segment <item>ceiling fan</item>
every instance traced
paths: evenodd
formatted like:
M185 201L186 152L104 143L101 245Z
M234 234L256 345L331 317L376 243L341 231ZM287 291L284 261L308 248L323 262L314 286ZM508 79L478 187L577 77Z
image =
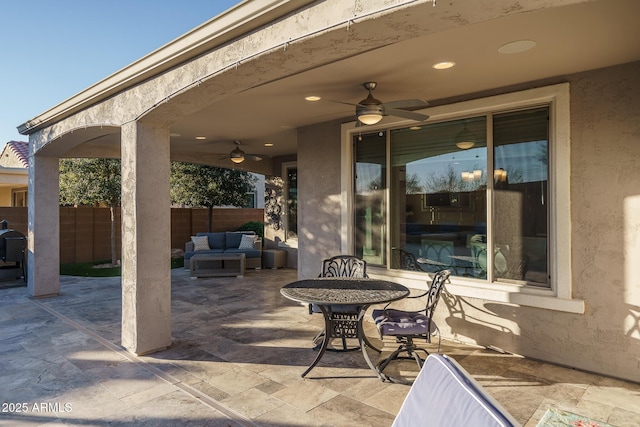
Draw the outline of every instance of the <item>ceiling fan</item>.
M372 92L377 86L377 82L366 82L362 84L368 92L368 96L357 104L347 102L337 101L344 104L356 106L356 116L358 120L358 124L371 125L379 122L383 117L388 115L398 117L419 121L427 120L430 116L406 109L426 108L430 103L420 99L409 99L393 101L384 103L373 97Z
M229 159L234 163L238 164L243 162L246 158L254 161L258 161L262 160L263 156L256 154L248 154L243 151L240 147L240 142L241 141L237 140L233 143L237 146L229 154L221 158L221 160L225 159Z

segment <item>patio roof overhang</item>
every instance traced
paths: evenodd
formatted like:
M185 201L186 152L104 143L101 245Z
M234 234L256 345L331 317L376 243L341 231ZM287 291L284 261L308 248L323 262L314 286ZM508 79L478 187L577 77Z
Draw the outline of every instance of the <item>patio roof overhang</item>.
M260 163L245 162L243 168L269 174L268 158L292 155L297 152L297 128L335 120L346 122L355 120L355 107L332 101L358 102L367 95L361 84L367 81L378 81L375 97L383 101L418 97L437 105L507 90L563 81L564 75L640 60L640 30L635 21L640 12L640 3L635 0L558 0L542 4L535 0L487 0L479 2L439 2L434 8L430 1L400 1L345 19L335 18L331 13L331 2L256 0L244 2L19 127L21 134L32 134L84 109L155 78L226 44L252 41L251 36L274 41L267 49L230 59L226 68L215 71L174 93L171 101L161 99L144 113L148 120L170 121L172 159L196 161L230 167L230 161L216 155L232 151L234 140L241 140L244 151L266 156L267 160ZM81 129L56 136L58 148L51 147L51 153L61 156L119 156L120 134L110 123L99 129ZM294 39L270 32L270 24L291 16L308 20L303 31L297 27ZM532 39L537 45L526 52L503 54L498 49L506 43ZM443 60L454 61L456 66L448 70L435 70L432 65ZM312 103L304 100L307 95L319 95L323 100Z

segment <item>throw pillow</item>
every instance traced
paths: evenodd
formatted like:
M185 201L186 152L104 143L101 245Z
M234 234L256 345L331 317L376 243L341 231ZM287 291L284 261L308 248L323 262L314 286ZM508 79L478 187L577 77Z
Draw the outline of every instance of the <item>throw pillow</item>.
M254 247L254 236L252 235L243 235L240 242L239 247L239 249L253 249Z
M210 249L207 236L193 236L191 237L193 244L194 242L194 250L197 251L206 250L210 250Z

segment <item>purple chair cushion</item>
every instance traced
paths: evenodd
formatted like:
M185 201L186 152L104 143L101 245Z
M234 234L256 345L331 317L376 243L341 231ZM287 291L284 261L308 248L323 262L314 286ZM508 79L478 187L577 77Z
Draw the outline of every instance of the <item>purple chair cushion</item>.
M385 310L377 309L372 312L373 318L381 335L395 336L398 335L424 335L436 332L436 325L432 320L430 323L428 317L421 313L403 311L390 309Z

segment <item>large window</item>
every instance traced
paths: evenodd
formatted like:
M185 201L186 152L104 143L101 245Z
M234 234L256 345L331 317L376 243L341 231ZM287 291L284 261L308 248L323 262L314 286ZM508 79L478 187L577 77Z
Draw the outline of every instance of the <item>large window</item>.
M499 282L549 287L548 239L549 227L548 174L549 138L549 105L506 112L485 114L354 136L354 226L356 253L371 264L396 269L430 273L445 268L451 269L455 276Z
M386 132L376 132L371 134L359 135L354 138L355 170L354 188L355 200L355 215L354 222L356 231L355 236L355 252L357 256L363 258L371 265L385 265L386 261L386 205L385 200L386 190Z
M546 287L549 283L548 254L548 225L549 221L548 180L549 111L547 107L495 115L493 119L494 187L493 220L493 232L494 270L496 280L507 281L524 281Z

